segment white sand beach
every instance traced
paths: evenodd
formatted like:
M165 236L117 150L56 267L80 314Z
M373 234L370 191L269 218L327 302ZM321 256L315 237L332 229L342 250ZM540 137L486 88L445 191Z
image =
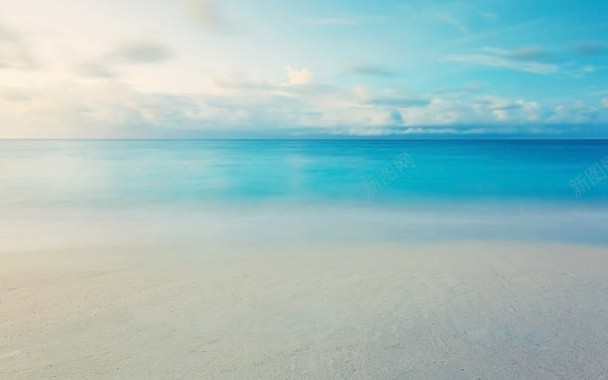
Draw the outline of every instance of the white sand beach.
M463 243L428 245L380 244L353 246L320 245L313 250L284 245L240 244L216 246L132 245L79 249L1 251L0 263L0 379L290 379L600 379L608 377L608 252L602 248L559 244Z

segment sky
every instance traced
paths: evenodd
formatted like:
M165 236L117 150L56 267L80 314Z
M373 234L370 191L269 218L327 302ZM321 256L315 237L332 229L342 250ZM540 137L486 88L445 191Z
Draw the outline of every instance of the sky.
M0 138L411 138L424 137L453 138L537 138L608 138L608 1L466 0L462 1L400 0L247 0L0 0Z

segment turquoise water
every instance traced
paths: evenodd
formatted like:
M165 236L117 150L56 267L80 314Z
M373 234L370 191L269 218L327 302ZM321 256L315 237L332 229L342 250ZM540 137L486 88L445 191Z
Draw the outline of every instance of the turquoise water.
M148 210L161 209L194 213L198 210L230 210L238 215L272 209L318 226L320 220L334 220L320 214L342 215L348 221L358 220L357 228L366 229L372 221L391 233L377 235L432 239L449 236L477 239L490 237L512 239L571 240L604 244L608 212L608 166L608 141L356 141L0 141L0 208L7 210L51 209L56 210ZM571 183L578 178L578 193Z
M68 205L89 202L115 204L192 202L196 203L281 201L294 202L335 202L419 204L425 202L495 201L608 204L608 178L591 185L585 171L608 155L608 141L268 141L1 141L0 148L1 203L59 203ZM581 175L589 184L579 198L569 182ZM410 159L399 166L394 162L403 158Z

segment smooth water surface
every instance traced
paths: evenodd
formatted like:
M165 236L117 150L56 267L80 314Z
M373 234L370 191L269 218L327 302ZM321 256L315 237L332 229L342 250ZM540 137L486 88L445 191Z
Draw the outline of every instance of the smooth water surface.
M206 231L217 230L220 225L226 226L228 238L235 239L239 233L261 239L300 238L308 233L314 239L326 235L346 240L361 239L505 239L564 240L588 243L608 243L605 232L608 224L608 141L225 141L124 140L120 141L0 141L0 207L10 224L42 220L30 210L44 210L49 220L59 220L65 210L84 212L91 218L100 218L103 213L114 212L108 219L140 218L145 221L158 220L160 230L180 227L180 231L187 230L205 214Z

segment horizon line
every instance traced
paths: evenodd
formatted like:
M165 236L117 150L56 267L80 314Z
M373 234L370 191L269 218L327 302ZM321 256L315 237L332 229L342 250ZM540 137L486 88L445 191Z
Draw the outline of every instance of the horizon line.
M413 138L409 139L395 138L359 138L356 137L352 138L0 138L0 141L608 141L608 138L531 138L521 137L499 138Z

